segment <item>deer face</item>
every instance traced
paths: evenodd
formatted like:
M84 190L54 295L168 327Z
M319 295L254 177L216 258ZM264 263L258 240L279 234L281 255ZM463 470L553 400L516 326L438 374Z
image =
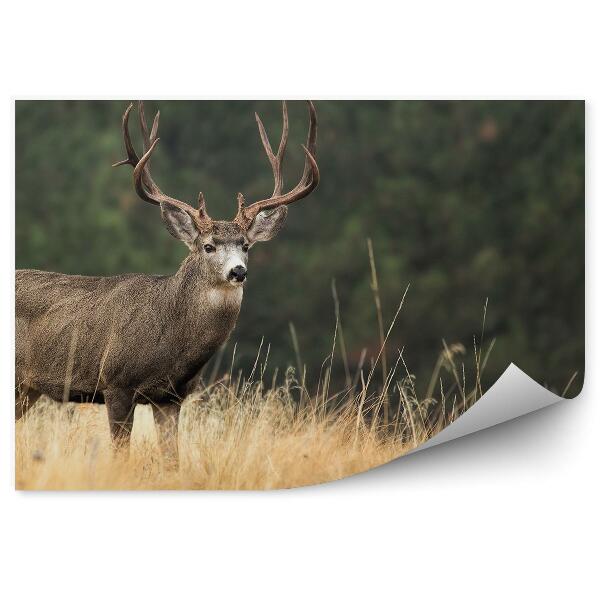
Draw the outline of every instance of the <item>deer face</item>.
M161 208L162 217L169 233L187 245L191 252L197 256L206 279L216 286L223 285L240 286L245 282L248 272L248 256L250 247L255 243L272 239L283 226L288 209L284 206L268 212L259 213L247 229L234 222L212 221L210 228L197 223L188 212L170 204L162 203Z
M193 252L198 253L199 257L205 268L205 272L214 284L221 285L242 286L247 277L248 253L250 243L246 235L238 228L234 227L229 223L215 223L210 232L199 234L194 245Z

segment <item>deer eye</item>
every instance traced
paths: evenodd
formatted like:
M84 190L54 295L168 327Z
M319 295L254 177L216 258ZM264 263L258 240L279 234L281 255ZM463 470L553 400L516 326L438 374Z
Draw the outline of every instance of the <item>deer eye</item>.
M243 253L244 252L248 252L249 248L249 244L248 243L244 243L242 246Z
M204 250L208 253L216 252L214 251L216 250L215 246L214 246L210 244L205 244L204 246Z

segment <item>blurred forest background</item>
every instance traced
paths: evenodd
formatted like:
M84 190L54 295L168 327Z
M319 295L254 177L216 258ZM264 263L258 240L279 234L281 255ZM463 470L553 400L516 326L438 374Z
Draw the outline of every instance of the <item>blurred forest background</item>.
M575 395L582 386L584 364L584 102L569 101L316 101L319 120L318 157L322 178L319 188L307 199L291 207L287 224L276 240L251 249L249 277L240 318L224 356L227 364L237 341L236 366L251 368L262 336L270 346L270 369L296 364L289 324L293 322L310 381L314 382L331 347L335 322L331 283L335 278L350 365L356 368L362 349L375 356L380 345L370 280L367 237L373 240L386 329L409 282L410 289L389 345L390 357L401 347L419 388L426 386L444 341L463 344L472 356L473 335L480 336L484 306L488 297L486 340L496 339L483 382L491 385L511 361L551 389L561 392L575 371L579 372L568 394ZM164 230L158 209L136 198L130 167L110 168L124 154L120 125L126 101L17 101L16 106L16 267L84 274L174 273L187 250ZM233 218L238 190L251 202L272 192L272 174L258 136L253 111L260 113L275 147L281 130L281 103L265 101L161 101L160 142L151 168L160 186L168 194L192 203L203 190L211 217ZM302 170L307 115L304 103L290 102L290 135L285 170L287 189L295 184ZM151 117L160 103L148 101L145 112ZM343 379L343 366L338 354L336 378ZM474 360L466 356L464 365L470 370ZM137 133L137 119L132 119L132 133Z

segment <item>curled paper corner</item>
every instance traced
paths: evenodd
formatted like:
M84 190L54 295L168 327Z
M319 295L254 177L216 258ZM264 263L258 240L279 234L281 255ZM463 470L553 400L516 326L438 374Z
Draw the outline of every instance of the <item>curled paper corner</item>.
M421 445L411 451L407 455L456 439L519 417L523 415L549 406L563 399L539 384L512 362L492 387L470 408L450 425Z

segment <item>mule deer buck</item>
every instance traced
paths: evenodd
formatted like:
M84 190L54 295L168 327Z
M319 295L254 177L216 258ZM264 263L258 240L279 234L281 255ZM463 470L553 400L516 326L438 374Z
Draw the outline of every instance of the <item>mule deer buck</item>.
M151 176L149 162L158 143L158 112L149 132L141 101L138 108L144 153L138 158L129 133L130 104L123 115L122 130L127 158L112 166L127 165L133 167L133 183L138 196L144 201L160 207L162 219L169 233L190 249L176 274L168 276L129 274L107 277L75 276L29 269L16 271L16 419L20 418L43 393L56 400L89 400L106 403L112 440L116 446L128 446L136 404L151 404L163 455L177 461L177 425L181 403L193 379L232 332L239 314L247 272L248 250L254 243L271 240L282 227L287 215L287 205L306 197L319 183L319 171L316 161L317 120L314 105L308 101L309 126L303 175L297 185L288 192L283 192L282 166L289 130L287 107L283 101L283 128L278 150L274 154L262 121L256 116L260 136L273 172L274 188L271 197L247 205L242 194L238 194L238 211L233 221L216 221L208 216L203 194L199 193L198 208L164 194Z

